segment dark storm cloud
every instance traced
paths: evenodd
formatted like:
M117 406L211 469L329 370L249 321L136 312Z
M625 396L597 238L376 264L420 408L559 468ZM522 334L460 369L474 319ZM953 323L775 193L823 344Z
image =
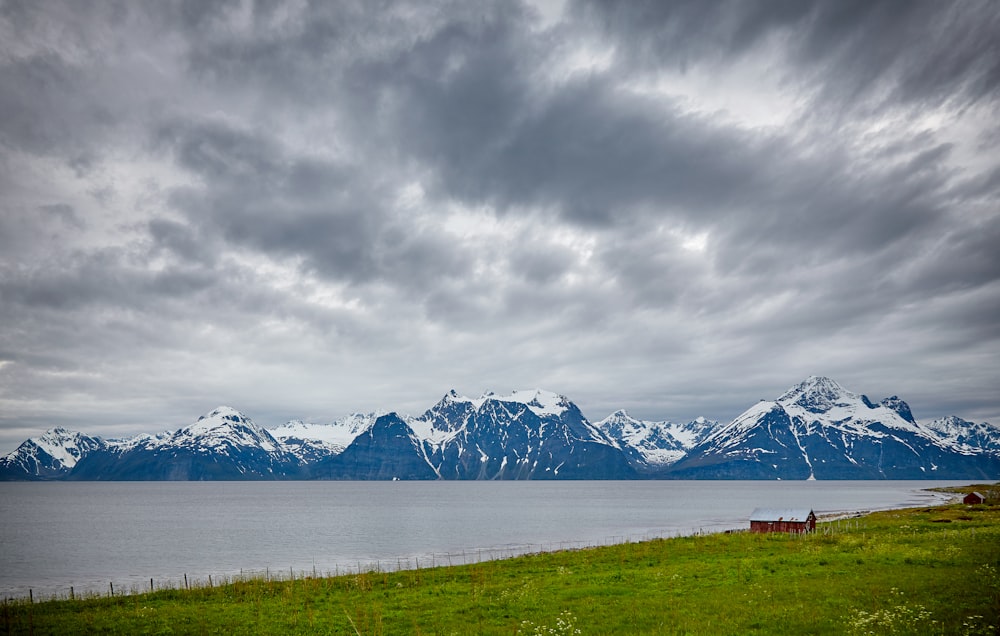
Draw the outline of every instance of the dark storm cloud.
M435 168L441 192L475 203L496 204L502 212L514 206L549 205L557 207L566 218L588 224L606 225L630 213L633 206L647 202L696 208L692 213L708 213L760 184L755 182L754 169L785 149L772 140L733 130L721 129L698 117L684 116L661 103L621 94L611 77L586 77L552 88L540 70L553 62L553 53L509 22L486 21L475 25L450 24L394 56L354 67L350 85L362 87L354 115L364 127L384 136L397 152L407 153Z
M907 290L914 298L929 294L942 294L988 286L1000 281L1000 252L997 248L1000 243L1000 226L996 223L982 224L972 223L967 226L944 233L939 240L929 245L931 251L925 259L917 260L914 264L917 270L911 278L912 286Z
M218 234L223 240L287 257L303 254L310 267L332 277L356 280L368 277L372 266L367 252L373 240L372 216L378 213L370 194L364 191L363 181L352 179L353 167L299 158L284 158L281 148L262 133L234 129L222 123L208 121L191 124L182 122L163 127L158 134L159 142L172 150L179 166L204 180L205 186L177 190L172 197L172 204L187 216L189 222L208 235Z
M559 208L565 218L587 224L620 225L640 207L670 216L685 216L705 222L722 219L738 229L742 239L765 233L770 242L809 243L834 235L830 251L869 250L934 226L940 214L927 199L942 182L940 165L949 148L944 143L930 148L893 171L874 176L857 174L857 158L841 152L818 160L808 157L812 148L798 148L791 140L737 130L638 97L621 94L609 78L584 78L544 93L530 73L518 73L525 46L520 31L486 27L476 40L461 28L448 28L381 65L362 68L370 93L381 99L380 122L390 125L392 139L436 169L442 191L473 203L488 202L501 210L543 204ZM755 38L750 33L766 27L750 25L738 33L739 49ZM770 28L795 20L795 15L774 21L755 16ZM463 60L455 70L443 73L449 54ZM740 260L747 268L760 267L760 260ZM629 47L628 33L615 43ZM821 24L825 16L811 18Z
M175 190L170 201L204 237L217 236L223 242L262 251L280 258L301 259L303 269L331 280L362 283L384 278L409 286L426 285L438 278L460 273L466 262L460 247L444 244L438 237L410 226L391 209L388 193L376 189L384 186L364 166L293 154L261 132L236 130L219 122L204 122L165 125L158 133L158 142L172 150L180 167L203 179L206 185ZM161 235L168 228L157 226Z
M564 88L511 132L498 148L487 148L472 163L473 173L459 152L448 150L466 147L463 143L442 150L441 156L453 158L444 168L445 188L472 198L487 196L502 207L517 205L556 205L565 218L585 224L609 225L631 215L640 204L657 204L709 215L731 203L735 192L753 188L755 161L767 160L768 148L758 148L758 140L706 126L704 122L655 109L639 100L618 97L612 87L596 81L585 81Z
M192 417L222 401L263 413L334 412L379 407L419 411L452 385L466 393L536 384L571 395L594 419L625 405L646 418L731 417L757 399L773 396L812 372L831 375L853 390L873 392L882 386L919 404L922 418L947 413L997 419L1000 206L997 111L1000 74L1000 10L988 2L568 2L561 14L541 4L440 2L163 2L152 6L44 1L0 5L0 414L3 424L65 420L75 407L97 424L101 402L131 413L168 412Z
M856 253L870 254L890 247L898 241L913 241L933 231L943 220L944 179L937 174L944 148L934 148L897 167L884 168L885 161L870 163L858 158L824 158L822 162L809 159L797 161L794 154L781 159L768 170L771 187L738 208L729 225L719 230L729 238L727 245L732 251L722 257L723 267L729 271L768 271L783 265L766 266L768 260L786 261L790 250L808 247L809 251L795 258L802 263ZM754 249L762 241L773 246L775 251L770 252ZM794 175L790 180L781 176Z
M193 290L203 289L210 284L210 277L189 268L169 268L156 271L148 269L136 254L121 249L107 248L102 250L64 254L58 262L41 263L29 269L24 267L5 270L0 293L14 307L24 306L45 311L68 312L90 308L101 311L132 310L144 306L151 300L163 300L170 296L185 296Z

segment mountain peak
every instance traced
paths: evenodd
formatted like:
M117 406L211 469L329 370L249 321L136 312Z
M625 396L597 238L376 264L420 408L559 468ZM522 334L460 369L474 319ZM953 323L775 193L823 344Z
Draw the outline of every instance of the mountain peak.
M473 409L478 410L486 403L490 401L511 402L525 405L539 416L554 415L560 415L570 407L571 403L566 396L541 389L530 389L526 390L515 390L506 395L499 395L492 391L484 391L480 397L475 399L459 395L455 390L449 391L442 399L439 405L466 403L472 404Z
M883 406L899 414L902 418L911 423L916 423L908 404L897 396L894 395L884 399L879 403Z
M231 421L241 421L246 419L244 415L235 408L223 405L216 408L211 412L199 417L198 421L214 418L227 419Z
M107 447L103 439L60 427L55 427L44 432L41 436L27 439L14 451L0 458L0 467L18 465L22 467L26 473L37 476L56 477L61 473L72 469L78 461L94 450Z
M208 446L215 446L221 443L230 443L240 446L246 445L259 446L269 451L276 449L276 442L270 433L235 408L224 406L220 406L209 413L198 418L195 423L176 432L171 439L175 441L190 438Z
M842 406L849 402L860 400L860 398L847 390L833 380L827 377L814 375L795 386L791 388L778 398L777 402L783 406L796 405L814 413L823 413L836 406Z
M507 396L494 397L494 399L524 404L530 408L538 415L559 415L568 408L570 404L568 398L562 395L539 389L530 390L516 390Z
M845 391L841 385L832 379L825 376L812 375L801 382L787 390L777 401L783 401L792 396L808 393L817 393L838 394Z

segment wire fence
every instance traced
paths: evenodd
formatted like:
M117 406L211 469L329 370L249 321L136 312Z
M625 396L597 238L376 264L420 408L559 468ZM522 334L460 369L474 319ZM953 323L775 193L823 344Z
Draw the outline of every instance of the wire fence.
M311 568L282 568L244 569L234 572L147 578L123 577L118 582L88 583L82 585L48 586L37 594L33 588L27 588L26 592L5 594L3 602L38 602L52 600L83 600L101 597L127 596L167 590L186 590L224 586L235 583L292 581L311 578L324 578L375 573L379 574L451 566L466 566L530 555L570 550L580 550L664 539L705 536L726 532L737 532L741 529L704 528L622 535L611 535L597 541L563 541L470 548L455 551L437 552L383 559L357 559L352 562L340 562L320 567L314 564Z
M59 587L50 586L38 595L32 587L19 594L5 594L3 602L35 602L51 600L82 600L102 597L127 596L167 590L186 590L224 586L236 583L291 581L368 574L380 574L452 566L466 566L529 555L571 550L577 550L685 537L701 537L718 534L744 533L751 531L746 527L726 529L720 525L698 528L675 529L639 534L610 535L599 541L560 541L471 548L445 552L435 552L384 559L356 559L352 562L340 562L322 567L313 564L311 568L284 568L242 569L236 572L158 577L138 580L132 576L118 583L74 585ZM862 513L822 515L815 531L806 533L796 531L787 533L790 538L806 538L805 534L830 535L867 528Z

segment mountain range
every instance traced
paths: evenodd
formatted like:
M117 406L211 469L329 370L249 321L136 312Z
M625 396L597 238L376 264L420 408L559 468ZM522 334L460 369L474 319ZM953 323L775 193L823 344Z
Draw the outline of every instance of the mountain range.
M538 389L468 398L451 391L423 414L412 417L390 412L355 414L331 423L310 423L294 420L268 431L234 408L219 407L178 431L109 440L57 427L28 440L0 460L0 480L224 480L305 479L371 480L703 479L993 479L1000 476L1000 429L990 424L969 422L953 416L924 423L915 420L908 405L895 395L875 403L825 377L812 376L772 401L758 401L727 425L702 418L686 423L638 420L620 410L593 424L567 397Z

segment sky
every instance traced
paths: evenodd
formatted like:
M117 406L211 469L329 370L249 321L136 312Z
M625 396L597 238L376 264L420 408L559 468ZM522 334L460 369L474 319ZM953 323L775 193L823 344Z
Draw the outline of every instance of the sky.
M318 422L380 409L419 415L452 389L469 396L537 387L566 395L594 422L622 407L640 419L684 421L703 416L727 422L760 399L772 399L810 375L823 375L876 400L898 394L922 421L946 415L1000 424L1000 2L680 1L408 2L0 0L0 453L54 425L111 437L181 428L221 404L233 406L268 428L294 418Z

